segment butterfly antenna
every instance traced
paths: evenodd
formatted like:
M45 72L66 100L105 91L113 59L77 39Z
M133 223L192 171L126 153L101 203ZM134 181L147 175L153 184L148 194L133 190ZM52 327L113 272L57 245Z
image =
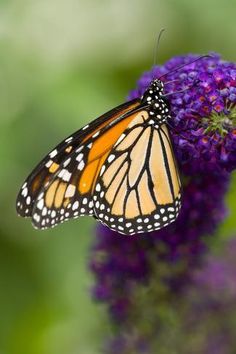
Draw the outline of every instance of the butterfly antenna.
M200 81L201 80L195 80L193 83L193 84L186 88L181 90L177 91L170 92L164 95L164 97L167 97L173 94L175 94L182 93L187 91L191 88L197 85Z
M157 63L157 56L160 42L161 38L162 35L165 30L166 29L162 28L159 33L156 44L154 50L154 56L153 65L154 67Z
M167 75L171 74L175 72L188 65L194 64L193 63L198 61L204 58L209 58L209 57L213 58L212 57L211 55L203 55L199 57L188 63L183 64L174 69L169 71L166 73L162 75L158 78L159 80L166 76Z

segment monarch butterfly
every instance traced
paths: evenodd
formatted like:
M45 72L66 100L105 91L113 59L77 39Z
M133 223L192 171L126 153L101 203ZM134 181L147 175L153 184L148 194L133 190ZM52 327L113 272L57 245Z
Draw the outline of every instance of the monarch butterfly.
M157 230L168 225L177 219L181 206L181 184L178 170L167 126L170 116L168 99L164 92L164 84L161 78L180 69L185 66L210 55L204 55L189 63L181 65L171 71L152 81L142 97L123 104L109 111L64 140L49 153L36 167L25 181L17 197L16 208L19 215L25 217L31 217L35 228L43 229L53 227L66 220L84 215L91 215L113 230L129 235ZM156 59L158 46L164 29L159 32L154 58Z
M17 198L16 207L19 215L25 217L31 217L33 225L40 229L50 228L66 220L83 215L92 215L113 230L129 235L156 230L168 225L177 218L181 205L181 184L178 170L166 122L170 117L168 102L163 93L164 85L160 79L154 79L142 97L123 104L113 109L95 120L64 140L41 161L28 177L22 187Z

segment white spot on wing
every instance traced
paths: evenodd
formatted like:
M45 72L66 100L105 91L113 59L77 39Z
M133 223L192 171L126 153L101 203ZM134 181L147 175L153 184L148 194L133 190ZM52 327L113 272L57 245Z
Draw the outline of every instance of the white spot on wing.
M45 165L45 167L50 168L50 167L53 163L52 159L51 161L50 159Z
M28 190L26 186L25 188L23 188L21 195L22 193L22 196L26 197L28 193Z
M42 210L44 205L44 201L42 198L37 204L37 208L41 210Z
M83 148L83 145L81 146L77 149L76 148L76 152L80 152Z
M78 209L79 203L78 201L75 201L72 207L72 210L74 210Z
M66 190L65 197L65 198L69 198L73 196L75 193L76 187L74 185L70 184L69 184Z
M42 192L41 192L38 197L38 200L43 198L44 197L44 193Z
M106 167L104 166L106 165L103 165L100 172L100 177L104 172Z
M84 161L83 160L79 163L78 168L78 170L83 170L83 169L85 165Z
M47 208L45 206L42 211L42 215L45 216L47 213Z
M33 216L33 219L37 222L41 221L40 220L40 217L36 212Z
M72 158L68 158L63 164L64 168L65 167L70 163L71 159Z
M81 161L83 157L83 153L82 153L78 154L78 156L76 158L76 159L79 163Z
M57 154L57 149L56 149L52 151L49 155L51 158L55 157Z
M100 132L99 130L98 132L97 132L91 136L93 137L91 138L94 138L98 136Z
M98 191L98 193L101 189L101 185L98 183L96 186L96 191Z
M63 175L63 179L64 181L69 182L71 175L71 173L66 170L65 171Z
M26 200L26 204L29 205L31 201L31 197L29 195Z
M64 169L63 169L59 172L58 176L59 178L63 178L63 176L66 170Z
M174 211L175 209L173 207L169 207L168 210L169 211L175 212Z
M108 158L107 160L109 163L113 161L115 159L115 155L113 154L111 154Z

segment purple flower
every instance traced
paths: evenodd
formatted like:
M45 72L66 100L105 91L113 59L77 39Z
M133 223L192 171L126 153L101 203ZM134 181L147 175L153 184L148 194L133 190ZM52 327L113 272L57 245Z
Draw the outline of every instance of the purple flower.
M214 56L207 58L203 58L192 64L187 65L180 70L170 73L180 65L189 63L198 57L197 55L191 55L174 57L161 67L155 67L149 72L144 73L138 82L138 87L130 93L129 98L133 98L140 97L148 87L153 78L156 78L170 71L165 77L165 82L173 82L165 85L165 94L170 94L169 99L172 115L172 119L169 124L174 128L170 129L173 139L175 147L175 152L181 165L181 169L188 175L193 173L212 172L233 171L236 167L236 146L235 142L236 112L236 64L227 62L221 60L220 56L214 54ZM187 90L183 92L175 93L182 90Z
M133 353L138 354L150 354L150 349L146 339L142 338L142 336L139 337L138 333L134 333L125 333L119 336L118 336L107 343L105 350L106 353L111 354L129 354Z
M165 302L158 291L158 287L153 287L153 283L146 287L146 295L138 296L134 295L136 301L133 303L132 316L137 320L133 325L130 320L122 324L119 335L114 337L109 340L105 352L109 354L123 353L121 354L140 353L153 354L151 353L174 352L184 354L223 354L234 353L235 349L236 284L236 261L235 257L236 247L236 237L226 242L226 246L221 249L220 255L207 255L199 268L192 270L191 281L187 285L181 296L172 294L171 301ZM145 299L145 310L139 306L144 304L143 299ZM149 325L145 324L145 320L148 320Z
M132 294L137 283L145 285L153 274L153 262L167 263L171 270L161 276L167 286L176 292L188 281L192 268L198 261L199 256L206 248L202 238L213 233L226 214L224 203L224 196L228 187L228 176L208 175L191 176L191 180L187 181L184 190L182 211L176 222L159 231L140 235L136 237L126 237L117 233L102 225L98 225L97 232L97 241L93 247L90 266L96 278L96 284L93 290L94 298L100 301L106 302L113 319L119 322L124 321L128 314L132 301ZM183 270L179 265L184 262Z
M236 246L236 238L234 237L227 242L224 248L221 247L220 255L208 255L205 260L201 268L193 270L191 286L185 292L185 300L187 304L184 314L184 325L187 331L187 335L194 333L201 332L201 348L196 348L196 353L200 352L204 354L220 354L233 353L235 349L235 331L236 301L236 262L235 258Z
M234 237L227 242L225 247L219 256L212 255L208 255L206 260L202 267L194 271L192 275L193 282L193 286L197 289L202 289L202 294L197 297L202 302L208 301L207 299L211 298L211 302L223 303L231 301L236 303L236 261L235 257L236 247L236 238Z
M120 334L124 329L132 333L135 327L143 323L143 307L153 304L151 317L156 318L155 322L160 320L161 306L176 298L180 298L186 286L192 279L192 272L201 262L202 256L207 249L205 237L213 234L226 215L226 210L224 204L224 198L228 188L230 174L236 167L236 64L222 61L215 53L213 57L204 58L175 71L179 65L190 63L199 56L193 55L182 56L173 58L160 67L155 67L149 72L144 73L138 82L137 88L130 93L129 99L141 96L149 85L153 78L158 78L165 73L165 91L170 103L172 118L169 122L175 153L178 160L183 182L183 205L178 219L172 224L158 231L131 237L126 237L114 232L103 226L97 226L97 238L92 250L90 265L96 280L93 290L93 295L96 300L106 303L113 321L119 324ZM124 343L122 334L118 343ZM149 333L147 329L141 326L142 331ZM125 349L119 352L126 353Z

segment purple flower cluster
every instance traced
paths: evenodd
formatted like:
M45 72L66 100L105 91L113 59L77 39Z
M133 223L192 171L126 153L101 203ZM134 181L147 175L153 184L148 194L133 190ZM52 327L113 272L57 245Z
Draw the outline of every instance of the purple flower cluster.
M201 236L212 234L226 215L226 211L223 199L228 187L228 177L215 175L204 175L202 176L193 176L190 181L186 182L182 210L176 222L159 231L140 235L136 237L126 237L117 233L102 225L98 225L96 242L93 247L90 267L96 277L96 285L93 291L94 299L107 303L113 319L119 322L124 321L128 314L132 300L132 292L137 282L144 284L148 283L149 279L152 275L153 262L168 263L172 269L169 273L164 275L166 284L174 291L181 289L183 283L188 282L192 266L198 262L198 257L206 248ZM184 261L183 269L176 265Z
M171 324L170 326L168 316L158 318L159 322L154 322L148 309L149 308L155 319L156 314L153 306L153 302L146 303L145 313L149 313L148 321L151 321L152 326L144 338L144 329L139 325L130 330L125 323L118 336L114 337L107 345L107 353L112 354L149 353L175 352L183 354L225 354L234 353L236 347L235 332L236 300L236 262L235 258L236 246L236 236L227 242L225 247L221 249L220 254L207 256L199 268L193 270L190 282L180 297L172 297L172 302L167 304L171 314ZM133 311L137 310L139 304L135 304ZM160 298L156 299L160 302Z
M142 316L138 316L137 311L143 307L143 303L137 295L146 289L146 293L154 297L157 310L162 303L164 290L166 300L182 292L191 279L192 271L201 261L201 256L206 249L205 236L212 235L224 218L226 214L224 199L229 184L230 172L236 168L236 64L222 61L219 56L215 55L198 60L175 71L178 66L192 62L198 56L192 55L174 57L161 67L155 67L149 72L143 74L136 89L129 94L130 99L141 96L149 85L152 79L165 74L165 93L168 97L170 103L172 118L169 123L175 152L182 176L183 186L183 204L180 215L176 222L158 231L131 237L126 237L112 231L106 227L99 225L97 229L97 238L92 250L91 259L91 269L95 276L96 282L93 291L93 295L96 300L106 303L113 321L120 324L120 328L128 325L132 333L132 326L142 326L143 321ZM117 337L115 342L122 343ZM149 287L154 283L157 287Z
M222 173L223 170L229 172L236 168L236 64L223 61L215 54L208 58L203 58L172 73L171 71L184 64L190 63L198 57L197 55L191 55L174 57L161 67L155 67L149 72L144 73L138 82L138 88L133 90L129 96L130 99L140 97L150 84L151 80L169 72L165 77L165 82L171 82L165 86L165 93L170 94L168 98L170 103L172 119L170 123L173 128L171 131L175 147L176 154L184 172L188 174L205 171Z
M220 255L208 255L205 263L202 268L195 270L192 275L193 281L193 286L197 289L202 289L202 295L199 294L195 300L205 304L209 303L208 299L211 298L211 303L218 303L231 301L235 302L235 307L236 305L236 260L235 256L236 252L236 237L232 237L231 239L227 241L225 248L220 253Z
M193 280L191 285L185 292L185 300L187 304L185 311L183 320L187 335L194 333L201 333L201 348L196 348L194 353L213 354L222 354L233 353L236 347L235 332L236 300L236 261L235 257L236 247L236 238L234 237L227 241L225 247L221 248L220 254L216 255L208 255L202 267L193 271L192 278Z

